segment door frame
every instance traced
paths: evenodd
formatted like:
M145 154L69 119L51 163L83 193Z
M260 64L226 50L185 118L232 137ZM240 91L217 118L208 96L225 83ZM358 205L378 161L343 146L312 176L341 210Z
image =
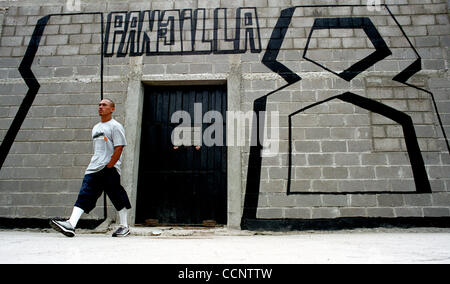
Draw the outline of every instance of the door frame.
M123 155L122 184L128 193L132 207L129 213L129 224L135 224L136 214L136 206L139 164L141 134L144 92L144 85L159 86L175 86L198 85L217 85L226 84L227 88L227 111L240 111L241 83L240 76L231 76L222 80L181 80L171 81L167 80L163 81L129 81L128 86L127 97L125 101L125 129L128 145L125 150ZM240 229L243 202L242 197L242 176L241 167L242 147L238 146L227 147L227 227L231 229Z

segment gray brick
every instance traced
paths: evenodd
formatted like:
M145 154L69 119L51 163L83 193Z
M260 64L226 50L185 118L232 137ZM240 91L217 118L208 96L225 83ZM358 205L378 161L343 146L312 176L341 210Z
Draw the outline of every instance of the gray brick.
M285 181L281 180L268 180L260 183L260 191L263 192L285 192ZM291 186L291 190L293 190L292 188Z
M322 202L323 206L327 206L340 207L348 206L348 199L346 195L323 195L322 198Z
M349 154L337 153L335 156L335 161L336 165L343 166L359 165L361 164L360 159L360 155L356 153L352 154L354 153Z
M375 207L377 204L377 199L375 195L350 195L349 200L350 206L355 207Z
M340 212L338 208L312 208L312 217L313 219L324 218L336 218L340 216Z
M347 145L345 141L323 141L322 143L321 141L321 146L322 152L346 152L347 150Z
M312 190L310 191L317 192L337 192L338 190L338 182L334 180L313 180L312 183Z
M410 168L406 167L388 166L384 167L382 166L378 166L380 167L376 167L376 176L379 178L386 178L407 177L412 177L412 172Z
M303 195L297 195L295 198L296 200L295 205L301 207L311 207L320 206L322 202L320 196L321 195L309 195L301 194Z
M283 210L280 208L259 208L257 211L257 218L270 219L278 219L283 217Z
M48 35L46 38L46 44L49 45L64 45L68 43L69 36L67 35Z
M22 45L23 39L23 37L21 36L5 36L0 39L0 45L3 46L7 46L14 47Z
M167 74L185 74L189 73L189 64L168 64L167 67ZM153 64L152 67L153 68L154 68ZM153 72L152 74L154 74Z
M368 217L395 217L394 210L393 208L367 208L367 213Z
M434 15L414 15L416 16L412 17L412 24L413 26L430 25L434 25L435 23L435 19Z
M269 169L269 178L272 179L287 179L288 169L285 167L272 167L270 168Z
M287 194L281 193L283 194L272 194L267 196L269 206L272 207L291 207L295 205L295 199L290 196L285 195Z
M332 165L333 163L333 156L329 154L311 154L307 157L309 165Z
M432 195L433 206L450 206L450 193L437 193Z
M212 73L212 64L190 64L189 66L191 75L192 74L203 73Z
M347 168L343 167L326 167L322 168L323 173L323 177L326 179L344 179L348 177L348 172Z
M79 50L79 54L83 55L92 54L100 54L101 52L101 45L97 44L81 44Z
M18 15L40 15L40 6L23 6L18 8Z
M381 195L377 195L378 206L381 207L394 207L403 206L404 204L404 202L403 195L385 194L379 194Z
M330 128L306 128L305 131L305 135L306 139L329 139L330 137Z
M449 208L431 207L429 208L425 208L423 209L425 218L426 217L446 217L450 216L450 210Z
M409 180L407 179L401 178L403 179L394 180L390 180L390 182L392 186L392 190L398 192L396 191L401 191L410 192L415 190L415 184L414 180L410 179Z
M372 167L350 167L349 170L349 174L350 178L357 179L371 179L375 178L375 169Z
M375 154L369 153L371 154L362 154L361 156L361 160L363 165L383 165L387 164L387 159L386 155L379 153L373 153Z
M365 140L362 140L358 141L348 141L347 143L348 151L351 152L358 152L360 153L365 152L372 151L372 146L370 141Z
M395 215L398 217L423 217L423 210L420 208L394 208Z
M54 76L57 77L65 77L72 76L74 75L73 68L74 67L57 67L56 69L55 67Z
M340 213L340 217L363 217L367 216L367 213L365 209L363 208L339 208Z
M80 47L76 45L66 45L62 46L58 46L57 49L57 55L74 55L79 54Z
M295 178L298 179L307 179L320 178L321 174L321 170L320 167L309 167L305 168L301 167L296 167L295 170Z
M299 153L303 153L320 152L320 143L317 141L296 141L295 144L295 151Z
M311 187L311 180L291 180L290 189L293 192L306 192L310 191Z
M284 216L285 218L304 219L310 219L312 214L311 209L312 208L287 208L285 209L284 210Z

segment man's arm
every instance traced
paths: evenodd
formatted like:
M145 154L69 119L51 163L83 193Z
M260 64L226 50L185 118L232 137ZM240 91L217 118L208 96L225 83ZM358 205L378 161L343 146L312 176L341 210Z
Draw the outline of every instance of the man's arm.
M105 166L108 168L110 168L114 167L114 166L119 159L122 153L124 146L118 146L114 147L114 152L109 163Z

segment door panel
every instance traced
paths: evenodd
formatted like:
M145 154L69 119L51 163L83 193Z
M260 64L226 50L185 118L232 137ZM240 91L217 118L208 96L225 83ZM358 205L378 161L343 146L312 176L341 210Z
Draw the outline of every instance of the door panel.
M194 103L202 103L201 119L210 110L221 112L223 119L223 136L224 146L226 139L225 131L226 93L226 86L152 87L145 88L142 127L139 174L136 211L136 224L144 223L146 219L158 219L160 224L201 224L203 220L214 220L219 224L226 224L227 208L226 163L226 147L215 145L207 148L203 143L198 151L194 146L182 146L174 150L171 139L172 131L179 125L171 123L171 117L174 112L182 110L187 111L191 118L191 127L199 127L203 132L211 123L203 123L199 125L194 125Z

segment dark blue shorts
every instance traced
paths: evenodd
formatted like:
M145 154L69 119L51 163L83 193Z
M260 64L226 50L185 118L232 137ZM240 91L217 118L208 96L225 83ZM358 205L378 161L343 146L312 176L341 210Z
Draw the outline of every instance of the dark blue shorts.
M83 209L85 213L89 213L96 205L98 199L104 191L107 195L118 212L119 211L124 208L130 209L131 205L125 189L120 185L120 176L115 168L105 168L97 173L85 174L82 184L75 206Z

